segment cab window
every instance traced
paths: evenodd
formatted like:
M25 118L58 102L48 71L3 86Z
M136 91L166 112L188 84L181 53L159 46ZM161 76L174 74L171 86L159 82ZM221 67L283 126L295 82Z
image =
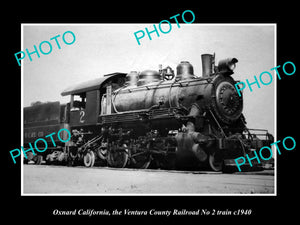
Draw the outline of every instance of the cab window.
M76 111L85 109L86 105L86 95L84 92L83 94L73 95L71 97L71 111Z

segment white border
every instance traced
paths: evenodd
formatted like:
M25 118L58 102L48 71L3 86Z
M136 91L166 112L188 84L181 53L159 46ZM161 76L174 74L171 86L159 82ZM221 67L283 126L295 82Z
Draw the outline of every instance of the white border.
M274 140L276 143L277 139L277 79L275 79L274 86ZM276 152L276 154L272 154L275 156L274 159L275 164L274 165L275 169L274 174L274 195L277 196L277 184L278 186L277 179L277 152L275 149L273 153ZM274 67L278 66L277 65L277 25L275 22L274 27L274 63L275 63ZM275 72L274 73L275 75Z
M187 194L180 193L174 194L151 194L153 193L145 194L135 194L131 193L119 194L120 193L112 194L90 194L86 193L78 194L63 194L59 193L55 194L30 194L24 193L23 155L21 153L21 196L277 196L277 151L273 151L276 153L274 159L275 164L274 167L274 193L268 193L240 194L236 193L204 194L203 193ZM277 65L277 23L228 23L224 24L216 23L204 23L206 24L193 23L193 25L208 26L269 26L274 25L274 56L275 68ZM52 23L37 23L33 24L29 23L21 23L21 52L24 48L23 41L24 38L23 33L23 25L38 26L44 25L49 26L75 26L98 25L100 26L107 25L111 26L116 25L129 25L138 24L140 23L125 24L113 23L115 24L100 23L102 24L84 23L58 24ZM23 137L24 125L23 121L24 117L23 112L23 92L24 90L23 84L24 75L23 77L24 68L24 64L21 60L21 142L23 145ZM277 79L275 79L274 88L274 123L274 141L277 142ZM149 24L147 23L141 23L144 24ZM184 23L180 25L185 25Z
M21 112L21 145L24 146L24 113L23 115L24 110L23 108L24 102L23 98L24 88L24 74L23 76L24 70L24 64L22 60L21 61L21 110L20 108ZM26 195L25 193L24 195L24 184L23 186L24 179L23 168L24 164L24 160L23 151L20 157L21 157L21 192L21 196ZM24 47L24 41L23 30L23 26L21 23L21 51L23 51Z

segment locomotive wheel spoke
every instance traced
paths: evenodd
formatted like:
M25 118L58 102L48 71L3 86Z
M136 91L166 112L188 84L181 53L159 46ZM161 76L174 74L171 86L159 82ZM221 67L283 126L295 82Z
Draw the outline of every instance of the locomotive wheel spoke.
M95 162L95 155L93 151L89 151L91 152L87 152L84 157L83 160L84 165L87 167L93 167L93 166Z
M219 154L221 153L219 153L215 151L216 152L214 152L210 154L209 155L208 161L210 168L214 171L218 172L222 170L223 165L223 161L221 156Z
M147 169L149 166L152 160L152 158L149 153L145 152L140 152L142 153L138 153L132 156L133 160L134 158L134 163L132 163L132 165L134 168Z
M106 149L104 150L100 148L98 148L96 152L97 152L97 155L101 160L106 161L107 154L107 150Z
M109 165L109 166L117 168L124 168L126 166L129 156L128 158L128 153L123 149L115 149L117 150L112 150L108 151L107 156L107 161ZM125 145L122 148L127 146Z
M37 155L36 158L35 162L37 165L41 165L43 160L43 156L41 155Z

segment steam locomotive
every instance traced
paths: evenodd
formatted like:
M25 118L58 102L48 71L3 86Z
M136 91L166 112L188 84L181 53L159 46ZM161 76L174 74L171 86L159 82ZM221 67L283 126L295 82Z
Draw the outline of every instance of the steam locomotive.
M236 81L232 77L237 62L237 58L230 58L219 61L218 65L215 64L215 54L201 54L203 72L201 77L196 76L192 65L187 61L180 62L176 69L176 75L170 66L164 68L159 64L159 70L147 70L140 72L132 71L128 73L117 72L89 81L68 88L61 93L62 96L70 95L70 102L62 105L58 102L43 103L24 108L24 146L38 138L65 127L71 131L72 137L68 143L60 143L56 139L57 145L43 153L29 156L26 162L32 160L39 164L44 161L48 163L66 163L70 165L84 164L87 168L95 165L117 167L180 169L200 169L207 166L214 171L220 171L235 166L235 158L249 154L260 147L273 143L273 136L265 130L248 129L242 112L243 108L243 97L239 96L235 88Z

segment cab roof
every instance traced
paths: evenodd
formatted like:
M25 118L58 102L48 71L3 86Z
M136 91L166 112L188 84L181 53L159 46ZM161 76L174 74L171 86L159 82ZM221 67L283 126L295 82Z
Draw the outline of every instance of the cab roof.
M115 79L122 78L126 76L126 73L114 72L116 73L107 74L102 77L87 81L81 83L76 85L71 86L65 89L61 94L63 96L69 95L78 94L89 91L94 90L100 89L103 84Z

